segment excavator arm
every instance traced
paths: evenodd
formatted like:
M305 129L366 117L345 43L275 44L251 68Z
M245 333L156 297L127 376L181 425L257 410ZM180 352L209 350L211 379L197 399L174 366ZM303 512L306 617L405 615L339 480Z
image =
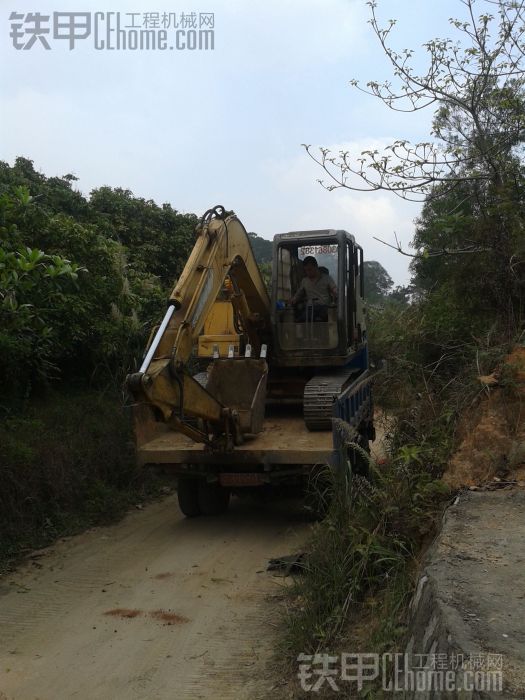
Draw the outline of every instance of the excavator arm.
M263 339L270 329L270 303L266 288L253 254L246 230L234 213L218 206L206 212L196 230L197 240L183 271L170 297L168 308L162 322L151 340L139 372L127 376L127 387L136 401L153 407L157 416L172 428L215 449L229 449L243 441L243 433L251 431L245 424L230 390L219 389L225 383L217 376L208 388L203 387L188 371L188 365L193 349L207 317L228 276L233 282L232 302L240 319L247 338L255 353L259 354ZM257 364L263 374L267 366L264 360L243 360L236 373L237 378L244 387L251 385L255 391L261 391L260 382L256 382ZM228 374L231 385L232 377L231 365L223 371Z

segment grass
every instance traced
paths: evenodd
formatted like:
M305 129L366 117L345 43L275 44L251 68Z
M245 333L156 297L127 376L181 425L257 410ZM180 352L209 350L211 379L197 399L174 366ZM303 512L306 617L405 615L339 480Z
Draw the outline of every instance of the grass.
M348 453L361 450L361 458L369 461L369 478L353 473L352 463L347 460L344 469L336 473L328 470L323 479L330 492L322 495L331 502L326 518L314 525L308 545L303 575L296 577L287 597L283 633L279 649L283 675L296 676L298 654L350 652L383 653L403 650L406 631L406 613L417 578L418 558L423 546L431 539L450 494L448 489L436 476L436 464L450 449L450 425L444 416L424 438L420 426L413 425L413 417L404 413L393 422L386 460L379 465L354 443ZM293 689L294 697L304 697L297 684ZM336 423L336 429L345 433L345 423ZM441 441L436 446L436 436L441 430Z
M328 483L331 504L326 517L315 525L307 546L303 575L295 579L287 597L279 657L283 676L295 679L298 669L297 656L301 653L374 653L403 652L406 643L407 611L417 581L420 559L435 533L443 511L451 494L440 478L454 448L459 419L473 410L486 395L478 375L488 374L500 365L508 350L508 345L492 345L489 341L477 345L462 343L428 364L420 364L405 355L394 353L388 368L379 376L375 394L381 404L389 404L390 425L386 460L379 465L369 458L369 479L354 473L350 461L339 473L327 472L321 482ZM514 386L516 370L502 368L500 384ZM299 689L298 681L293 681L289 697L310 697ZM361 697L382 698L381 692L371 684ZM346 425L337 423L336 428L344 434Z
M408 572L422 542L432 531L437 516L441 511L449 491L415 462L413 453L399 452L395 458L380 466L370 460L371 480L353 473L349 461L344 472L332 476L331 506L326 518L314 526L309 544L305 574L296 580L288 613L284 647L290 656L301 651L312 653L332 647L340 638L352 607L363 602L367 596L385 594L384 603L394 610L400 607L399 600L404 600L411 581ZM389 617L387 626L393 623Z
M130 507L160 493L163 485L157 478L135 467L131 422L119 394L91 390L79 390L67 393L56 391L29 403L23 412L9 413L0 425L0 572L29 550L47 545L58 537L79 532L90 526L115 521Z

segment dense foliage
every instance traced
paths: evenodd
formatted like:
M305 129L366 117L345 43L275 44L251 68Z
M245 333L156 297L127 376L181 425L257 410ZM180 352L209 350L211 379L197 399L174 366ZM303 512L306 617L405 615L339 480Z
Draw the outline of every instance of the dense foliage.
M151 326L162 315L166 297L183 267L193 244L197 215L179 213L169 204L158 205L153 201L133 196L129 190L104 186L92 191L88 199L74 189L75 177L71 175L49 178L35 170L31 161L19 157L13 166L0 161L0 351L3 361L0 367L0 383L4 406L28 396L35 388L57 379L84 384L119 383L139 358ZM271 260L271 243L255 234L249 234L256 254L264 264Z
M0 403L0 565L22 546L40 545L57 535L120 514L125 506L153 490L150 478L135 468L130 421L123 405L121 388L124 375L137 366L152 325L162 316L168 295L180 273L193 245L197 215L180 213L171 206L136 197L127 189L104 187L94 189L88 198L75 189L75 176L47 177L36 170L30 160L18 158L12 166L0 161ZM271 258L271 243L250 233L255 253L266 268Z
M248 235L249 236L253 252L259 264L264 265L271 264L272 260L272 242L259 236L253 232L249 232Z
M382 265L376 261L365 261L363 266L364 282L364 294L366 301L372 304L378 304L385 300L393 286L393 281L388 273Z

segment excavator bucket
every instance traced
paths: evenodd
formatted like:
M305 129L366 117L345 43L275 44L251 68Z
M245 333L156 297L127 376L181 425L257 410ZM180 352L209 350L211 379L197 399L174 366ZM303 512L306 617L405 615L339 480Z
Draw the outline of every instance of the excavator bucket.
M264 418L268 366L264 359L241 358L215 359L210 370L206 387L207 391L225 406L238 411L241 430L244 436L254 435L262 431Z

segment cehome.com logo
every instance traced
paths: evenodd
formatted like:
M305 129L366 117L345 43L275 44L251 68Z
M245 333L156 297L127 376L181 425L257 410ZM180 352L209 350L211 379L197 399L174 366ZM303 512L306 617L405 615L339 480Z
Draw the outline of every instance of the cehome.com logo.
M38 12L21 13L13 11L9 14L11 43L14 49L25 51L33 49L50 50L58 44L72 50L83 44L99 51L174 51L215 50L215 13L180 12L135 12L131 13L111 12L66 12L58 11L48 15Z

